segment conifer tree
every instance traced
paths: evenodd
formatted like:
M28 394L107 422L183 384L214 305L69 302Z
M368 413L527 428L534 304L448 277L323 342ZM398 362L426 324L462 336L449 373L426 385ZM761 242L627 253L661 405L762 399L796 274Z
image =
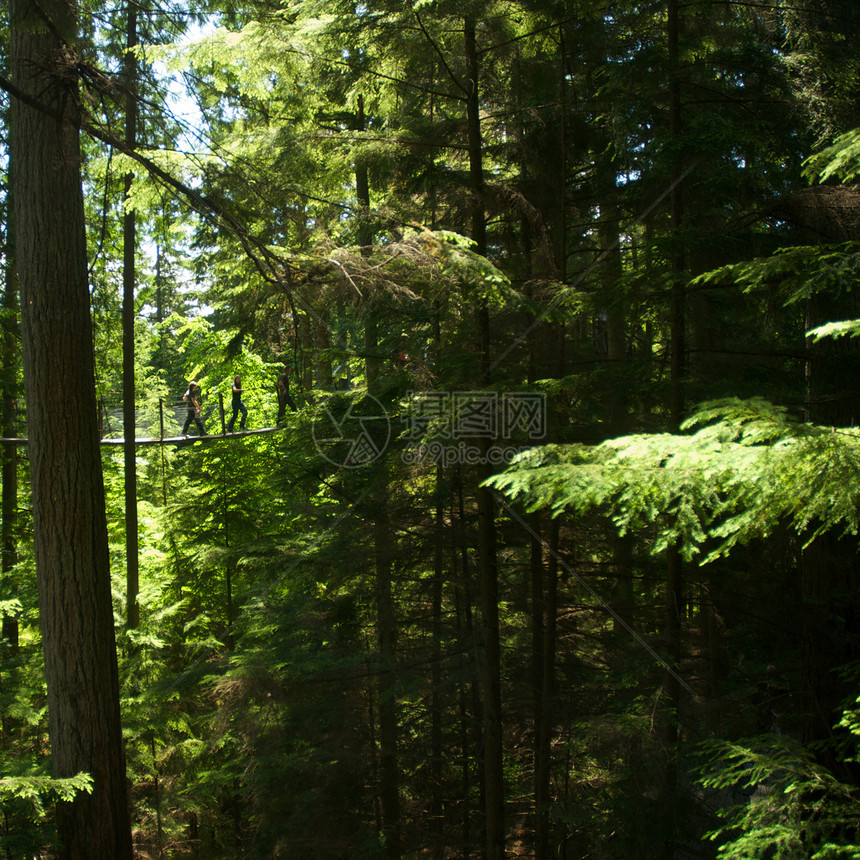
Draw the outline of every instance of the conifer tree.
M132 858L121 728L102 470L98 442L78 131L79 99L74 66L68 66L76 50L77 28L75 10L62 1L44 4L39 15L29 3L10 4L12 81L15 87L10 120L10 152L16 166L14 185L16 242L21 285L22 331L40 615L47 681L53 768L56 777L72 777L84 771L92 777L92 793L82 792L72 801L58 804L58 822L62 856L68 860Z

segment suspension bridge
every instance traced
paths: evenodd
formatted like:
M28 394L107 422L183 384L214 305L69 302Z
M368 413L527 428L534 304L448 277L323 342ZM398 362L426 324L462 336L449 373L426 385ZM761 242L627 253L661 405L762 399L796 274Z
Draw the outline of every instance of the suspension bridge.
M203 441L224 440L273 433L284 428L272 418L272 410L253 400L248 400L249 420L262 420L268 426L229 430L225 412L224 397L219 391L215 405L203 410L201 417L206 433L200 434L194 421L191 425L195 432L190 434L182 434L181 430L188 413L188 404L180 400L166 402L162 399L150 406L135 408L135 446L180 445ZM122 404L109 404L99 401L99 441L102 446L122 446L126 444ZM7 446L26 446L29 442L25 435L0 437L0 444ZM232 407L228 405L226 411L232 413Z

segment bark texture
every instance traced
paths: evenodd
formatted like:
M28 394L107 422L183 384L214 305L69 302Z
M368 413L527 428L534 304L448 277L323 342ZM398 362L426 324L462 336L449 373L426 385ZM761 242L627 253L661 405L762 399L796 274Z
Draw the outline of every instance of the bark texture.
M32 104L12 99L9 147L16 167L14 193L22 320L22 333L40 616L48 691L49 722L54 776L63 777L86 771L93 777L93 791L58 807L58 826L63 860L129 860L132 856L120 716L103 481L98 436L77 113L77 78L74 50L76 27L75 6L63 0L45 0L39 4L11 0L11 65L14 82Z

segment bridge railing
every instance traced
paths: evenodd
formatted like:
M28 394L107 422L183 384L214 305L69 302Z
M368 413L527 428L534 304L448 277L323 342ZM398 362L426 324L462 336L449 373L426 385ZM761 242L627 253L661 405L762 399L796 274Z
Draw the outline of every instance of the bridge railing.
M135 438L147 437L157 441L180 435L189 408L179 395L175 397L152 399L135 407ZM277 417L277 396L274 386L270 388L250 389L244 392L243 400L249 411L247 425L249 429L275 427ZM208 435L224 435L232 413L232 394L217 391L202 398L201 416ZM102 441L118 441L124 439L124 414L122 402L99 399L98 404L98 434ZM26 406L22 397L17 403L10 424L0 428L0 437L8 444L26 444L27 437ZM237 424L242 420L239 414Z
M180 434L188 413L188 404L178 397L160 399L135 407L135 436L162 439L176 437ZM248 409L248 426L258 428L276 426L277 400L275 389L248 389L243 395L243 401ZM224 435L232 413L232 395L216 391L214 395L204 396L201 401L201 419L208 435ZM122 439L124 435L124 415L122 402L107 403L103 399L99 403L99 431L101 440ZM241 412L236 420L237 426L241 419Z

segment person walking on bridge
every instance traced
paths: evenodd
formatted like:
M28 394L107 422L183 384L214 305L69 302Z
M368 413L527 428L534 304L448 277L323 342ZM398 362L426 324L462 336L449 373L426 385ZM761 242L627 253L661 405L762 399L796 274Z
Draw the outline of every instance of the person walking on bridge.
M232 387L232 416L227 426L227 433L232 433L237 415L241 410L242 416L240 422L240 431L246 430L246 422L248 414L248 410L242 399L243 390L240 375L235 375Z
M187 416L183 427L182 434L187 437L190 425L193 420L196 424L200 436L205 435L205 428L201 419L200 393L200 389L196 381L190 381L188 388L182 398L183 402L187 403Z
M286 405L289 404L293 412L297 411L295 403L289 391L289 378L292 372L292 367L286 367L284 371L278 378L276 384L278 399L278 406L277 423L280 423L284 418Z

